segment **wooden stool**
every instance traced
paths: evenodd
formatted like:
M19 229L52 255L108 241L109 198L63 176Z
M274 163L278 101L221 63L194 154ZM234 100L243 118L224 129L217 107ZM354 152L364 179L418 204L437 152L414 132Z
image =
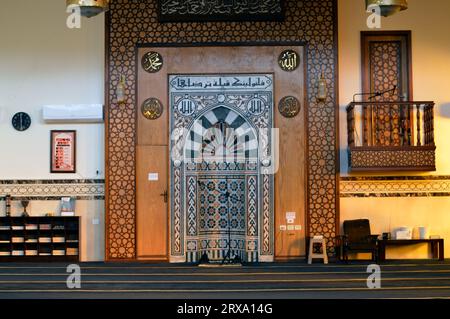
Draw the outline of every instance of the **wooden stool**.
M308 264L312 264L312 259L317 258L323 259L324 264L328 264L328 258L326 248L326 240L323 238L317 239L319 238L310 238L309 248L308 259ZM314 244L321 244L322 246L322 253L317 253L319 254L314 253Z

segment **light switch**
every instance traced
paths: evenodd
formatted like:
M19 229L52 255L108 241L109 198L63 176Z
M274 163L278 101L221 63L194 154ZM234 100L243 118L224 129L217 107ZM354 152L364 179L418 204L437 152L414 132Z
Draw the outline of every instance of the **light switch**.
M100 223L99 219L98 218L94 218L93 220L92 218L92 224L95 225L99 225Z
M158 181L159 179L159 174L157 173L149 173L148 176L148 180L151 181Z

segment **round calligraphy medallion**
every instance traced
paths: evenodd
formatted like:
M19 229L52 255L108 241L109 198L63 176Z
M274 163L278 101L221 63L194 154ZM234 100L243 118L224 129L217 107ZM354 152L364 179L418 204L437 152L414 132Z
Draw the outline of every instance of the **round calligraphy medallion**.
M141 111L144 117L150 120L155 120L162 116L163 110L163 106L161 102L156 98L149 98L142 104Z
M283 98L279 101L279 106L278 106L280 114L287 118L292 118L298 115L300 111L301 107L301 105L297 98L296 98L292 96L287 96Z
M163 66L163 59L161 55L157 52L152 51L145 54L142 59L142 66L144 70L150 73L155 73L161 70Z
M278 62L279 65L282 70L290 72L296 70L298 67L300 63L300 57L299 55L296 51L292 50L286 50L281 53L279 57Z
M255 115L261 115L265 110L265 104L264 100L258 97L253 97L255 98L250 99L247 104L247 109L250 114Z
M191 115L195 112L196 108L196 107L195 103L191 100L187 98L183 98L185 99L180 100L177 105L178 112L182 115L186 117Z

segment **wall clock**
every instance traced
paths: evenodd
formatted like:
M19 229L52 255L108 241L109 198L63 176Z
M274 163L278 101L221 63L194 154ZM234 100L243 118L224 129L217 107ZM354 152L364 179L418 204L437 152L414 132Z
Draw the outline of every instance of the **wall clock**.
M30 115L24 112L19 112L15 114L12 119L12 124L14 128L18 131L24 131L28 129L31 125L31 119Z

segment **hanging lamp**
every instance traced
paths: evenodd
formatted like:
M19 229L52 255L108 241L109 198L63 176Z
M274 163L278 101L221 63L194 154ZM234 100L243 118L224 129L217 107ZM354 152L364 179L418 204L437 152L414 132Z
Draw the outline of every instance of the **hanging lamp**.
M407 0L366 0L366 6L368 10L370 6L371 6L375 5L380 7L381 13L382 16L387 17L395 14L408 8L408 4Z
M66 2L67 6L72 5L76 5L80 7L81 11L81 15L89 18L97 15L103 12L108 10L108 8L110 0L66 0Z

